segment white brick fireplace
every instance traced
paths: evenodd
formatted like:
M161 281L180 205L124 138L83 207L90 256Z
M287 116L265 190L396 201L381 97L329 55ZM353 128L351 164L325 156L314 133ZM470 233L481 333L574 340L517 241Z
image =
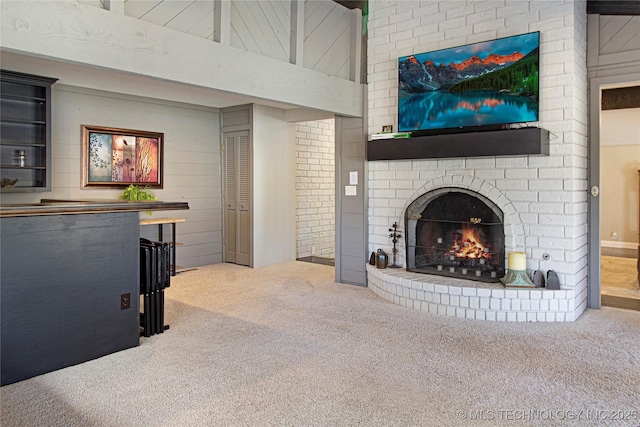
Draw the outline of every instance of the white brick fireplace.
M368 273L368 286L374 293L394 303L427 312L472 319L512 321L560 321L575 320L575 291L571 289L554 290L540 289L507 289L501 284L483 282L409 272L404 269L380 269L369 265L367 269ZM413 195L406 199L403 213L413 200L425 193L442 188L456 188L468 190L480 194L495 203L504 215L505 245L506 253L526 248L525 228L514 204L507 196L488 181L468 175L446 175L429 181L414 191ZM404 240L401 239L398 252L398 264L406 267ZM387 253L391 254L387 244L381 245ZM394 180L389 180L389 186L393 187Z
M404 212L412 201L429 191L449 187L471 190L490 200L504 212L505 250L527 252L527 270L554 270L560 277L561 291L506 289L499 283L486 283L407 272L403 269L378 269L368 265L368 285L378 295L395 303L417 309L446 315L478 319L516 321L573 321L586 309L587 281L587 118L586 51L586 11L584 2L556 0L537 2L516 0L494 1L469 0L465 1L408 1L370 2L368 52L369 133L379 132L384 124L397 125L397 59L401 56L534 31L540 31L541 78L540 121L535 125L550 131L550 156L498 157L373 161L368 162L368 189L369 253L381 248L391 255L392 244L388 229L393 223L404 224ZM403 237L398 244L398 264L406 267Z

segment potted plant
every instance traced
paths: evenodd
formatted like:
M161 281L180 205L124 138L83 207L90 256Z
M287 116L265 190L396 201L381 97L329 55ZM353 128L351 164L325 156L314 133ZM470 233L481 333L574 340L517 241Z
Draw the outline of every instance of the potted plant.
M157 201L158 199L153 191L149 186L141 187L131 184L121 193L120 199L124 200L133 201ZM147 215L152 215L152 211L147 211Z

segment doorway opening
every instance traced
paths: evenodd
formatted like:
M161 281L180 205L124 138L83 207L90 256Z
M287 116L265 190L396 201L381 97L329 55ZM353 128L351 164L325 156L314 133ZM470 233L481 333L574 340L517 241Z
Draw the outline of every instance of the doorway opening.
M296 260L334 266L335 262L335 118L302 122L296 122Z
M600 293L602 306L640 310L640 265L638 261L640 246L638 242L640 222L640 129L637 125L640 121L640 86L601 89L600 124L600 219Z

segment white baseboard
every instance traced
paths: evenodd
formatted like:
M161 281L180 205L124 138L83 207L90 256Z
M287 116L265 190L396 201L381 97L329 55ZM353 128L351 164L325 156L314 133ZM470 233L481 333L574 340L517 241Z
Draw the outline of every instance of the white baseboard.
M624 249L637 249L639 244L635 243L629 242L609 241L602 240L601 243L601 247L617 248Z

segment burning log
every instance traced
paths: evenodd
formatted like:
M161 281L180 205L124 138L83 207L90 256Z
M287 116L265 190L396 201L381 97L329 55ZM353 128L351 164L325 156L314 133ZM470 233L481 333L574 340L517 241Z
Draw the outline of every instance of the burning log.
M454 242L447 255L452 255L459 259L465 260L468 259L491 259L491 251L490 244L481 242L484 240L479 229L464 225L461 233L454 233Z

